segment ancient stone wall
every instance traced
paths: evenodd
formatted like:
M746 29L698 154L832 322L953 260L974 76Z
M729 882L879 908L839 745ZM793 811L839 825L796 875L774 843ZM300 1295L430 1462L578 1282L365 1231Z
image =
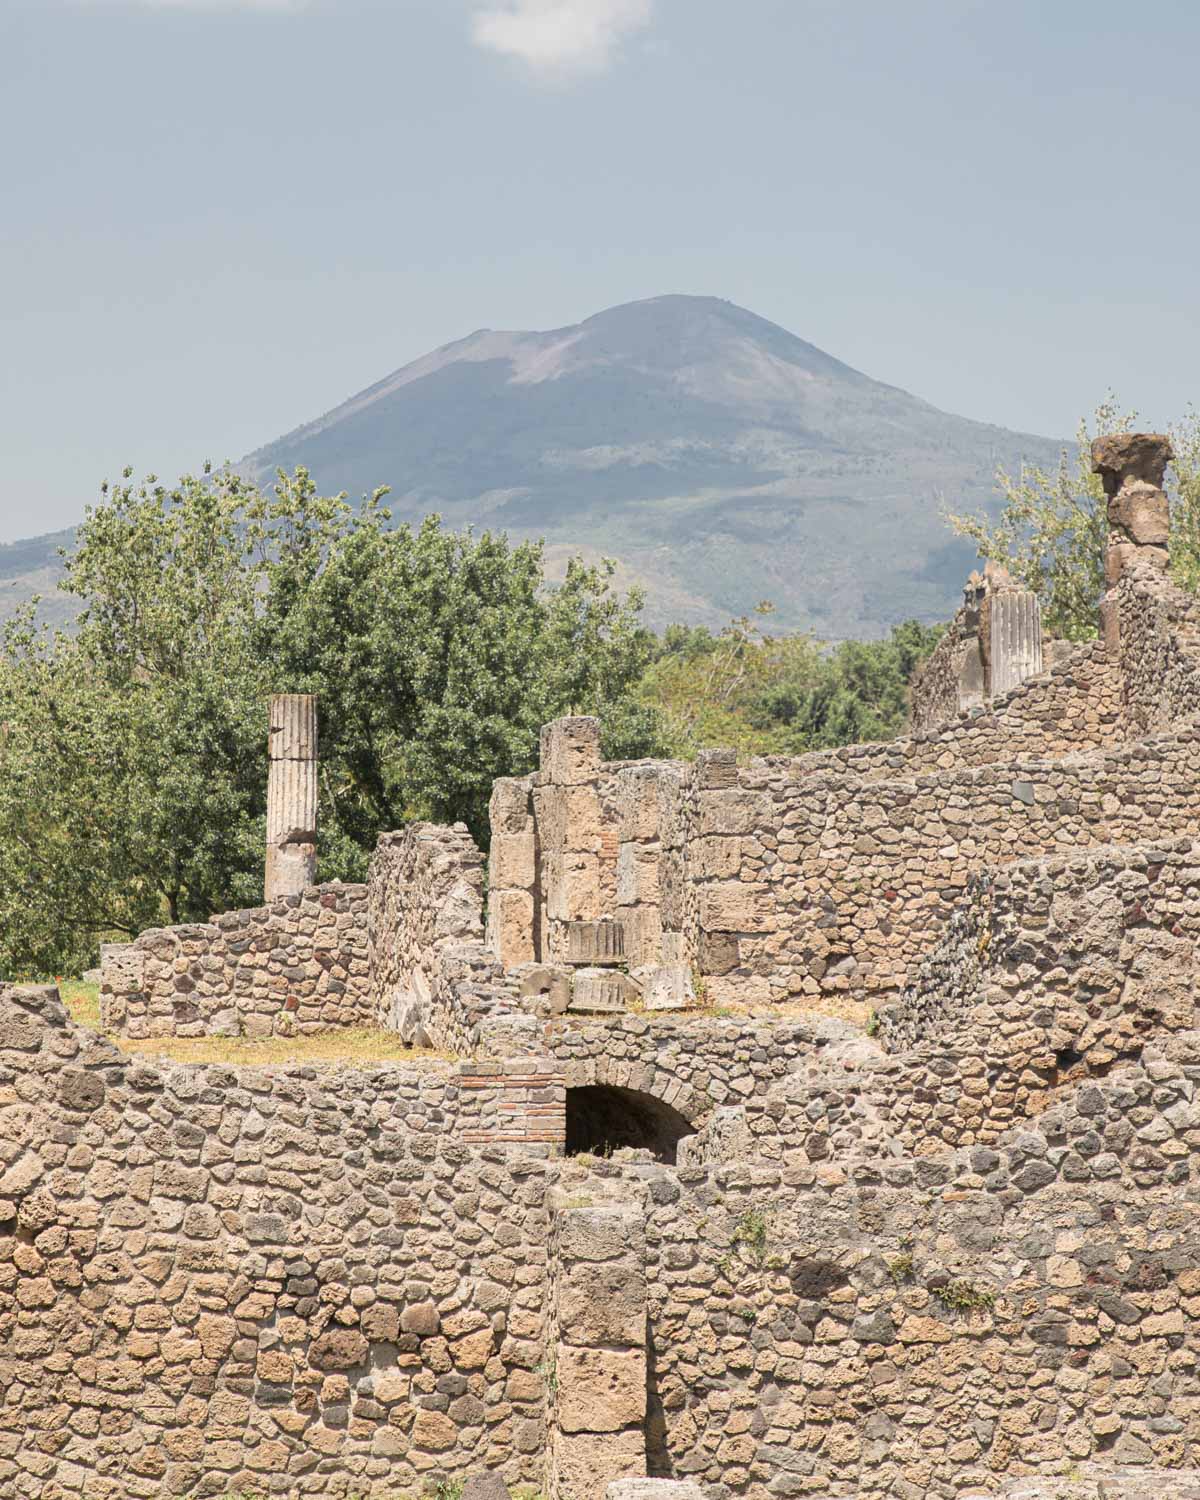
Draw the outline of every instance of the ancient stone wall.
M372 1018L366 935L367 895L365 886L334 883L280 898L264 907L225 913L208 923L146 930L132 944L105 945L101 968L101 1012L104 1029L132 1038L208 1035L259 1036L365 1024Z
M812 1493L949 1497L971 1490L991 1491L1004 1472L1052 1472L1090 1460L1195 1467L1200 1386L1194 1361L1181 1353L1200 1295L1195 1197L1174 1187L1139 1190L1124 1172L1087 1186L1028 1169L1056 1155L1048 1140L1033 1136L1018 1154L977 1151L921 1163L889 1158L851 1162L687 1168L649 1180L647 1231L650 1341L650 1472L695 1478L709 1495L761 1497Z
M1200 600L1175 586L1155 563L1134 559L1112 592L1112 606L1118 621L1123 686L1122 705L1125 730L1129 737L1171 731L1196 722L1200 711Z
M544 1435L542 1355L547 1233L544 1165L463 1145L471 1109L450 1065L343 1070L158 1066L124 1057L105 1041L68 1023L53 990L0 991L0 1452L0 1493L15 1500L152 1500L189 1493L286 1491L293 1495L394 1495L425 1480L493 1467L511 1480L541 1484Z
M1057 761L1027 761L902 780L870 782L830 775L795 777L786 765L758 761L738 771L736 787L700 791L698 833L687 845L698 896L694 949L714 997L760 1001L835 993L872 999L902 986L907 969L935 939L976 866L998 864L1038 851L1071 850L1104 843L1130 843L1189 832L1200 825L1200 739L1189 733Z
M381 835L369 869L368 951L377 1024L397 1031L406 1042L432 1044L469 1055L480 1045L479 1022L517 1010L513 988L504 984L501 963L485 949L482 912L483 858L464 824L444 826L416 822L399 831Z

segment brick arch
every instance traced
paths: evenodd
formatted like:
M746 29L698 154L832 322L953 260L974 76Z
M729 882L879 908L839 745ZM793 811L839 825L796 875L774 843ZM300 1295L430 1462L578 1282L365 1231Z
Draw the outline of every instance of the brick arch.
M570 1060L563 1064L564 1081L566 1089L600 1086L616 1087L650 1095L675 1109L697 1130L706 1122L715 1105L711 1098L692 1089L668 1073L640 1062L602 1057Z

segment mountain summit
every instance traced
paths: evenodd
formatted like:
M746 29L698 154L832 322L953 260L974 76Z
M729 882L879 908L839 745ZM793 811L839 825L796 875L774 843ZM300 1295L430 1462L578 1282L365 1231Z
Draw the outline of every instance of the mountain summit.
M249 456L244 467L264 481L280 466L308 465L320 487L362 492L389 482L395 515L412 520L436 509L453 525L476 524L546 538L552 567L573 550L618 558L622 580L646 585L649 618L723 622L765 598L776 604L778 626L810 627L829 637L876 635L902 617L943 618L951 612L974 551L948 534L940 515L941 499L972 508L991 499L996 463L1054 462L1058 444L945 414L902 390L875 381L778 326L720 298L670 295L615 307L573 326L542 332L478 331L399 369L327 414Z
M247 456L240 468L267 483L277 467L308 466L321 490L359 494L389 483L394 515L411 521L437 510L449 524L487 526L517 536L544 536L552 574L573 552L619 559L618 582L643 584L651 624L677 619L720 625L766 598L777 606L776 628L808 627L829 638L879 635L901 618L941 619L952 613L974 549L950 535L941 518L942 502L971 509L992 500L994 468L1056 461L1059 444L947 414L895 387L879 383L773 323L718 298L670 295L611 308L573 326L542 332L478 331L404 366L326 414ZM33 542L0 549L0 614L19 591Z

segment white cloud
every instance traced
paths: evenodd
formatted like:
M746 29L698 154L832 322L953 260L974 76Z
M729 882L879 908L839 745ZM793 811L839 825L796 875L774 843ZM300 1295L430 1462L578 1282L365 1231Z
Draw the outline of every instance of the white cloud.
M651 19L653 0L505 0L501 6L492 5L476 14L471 33L476 44L520 60L542 73L602 72L612 61L623 40L645 27Z

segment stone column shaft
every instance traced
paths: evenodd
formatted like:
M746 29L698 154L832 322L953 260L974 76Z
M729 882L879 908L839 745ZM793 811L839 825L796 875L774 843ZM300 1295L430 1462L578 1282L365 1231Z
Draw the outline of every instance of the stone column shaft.
M1105 561L1105 594L1100 607L1101 631L1111 657L1119 651L1119 610L1116 589L1133 560L1144 560L1165 573L1169 563L1169 510L1167 497L1162 487L1166 465L1174 457L1169 438L1163 434L1129 433L1097 438L1092 445L1092 470L1101 476L1107 501L1108 539Z
M281 896L298 894L315 882L318 787L317 730L316 698L312 695L274 695L271 701L268 746L269 761L265 898L268 903Z

